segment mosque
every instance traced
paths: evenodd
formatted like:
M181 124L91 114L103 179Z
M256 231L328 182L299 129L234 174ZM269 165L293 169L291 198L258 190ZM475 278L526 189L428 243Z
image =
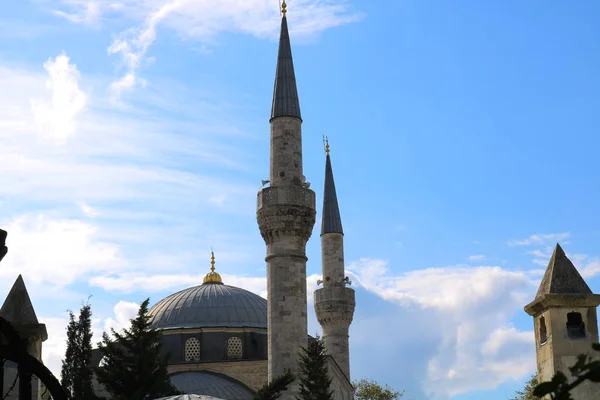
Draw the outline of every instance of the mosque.
M202 398L230 400L251 400L256 391L270 380L287 372L298 373L298 353L311 339L307 333L306 244L310 237L316 218L315 194L302 173L301 116L284 2L282 6L282 18L270 126L270 179L257 195L257 220L266 248L268 299L263 298L242 288L227 285L215 269L215 253L211 253L211 266L201 285L188 288L170 295L154 304L150 310L152 326L162 332L163 352L171 354L168 369L172 383L181 391ZM557 245L535 298L525 309L534 319L538 372L542 380L549 380L557 370L571 376L569 369L578 354L589 352L592 342L599 342L596 308L600 303L600 295L594 295L562 249ZM325 179L321 217L322 287L314 292L314 306L328 352L328 366L335 400L353 399L350 370L349 333L355 306L354 292L344 270L343 230L336 193L328 144L325 159ZM38 322L23 280L20 276L8 295L0 312L29 341L29 353L41 360L42 342L47 339L46 327ZM596 400L598 388L584 385L576 393L576 400ZM14 376L14 368L5 365L3 384L5 389ZM296 383L281 398L285 400L295 398L298 388ZM92 360L95 365L101 364L101 356L96 349ZM39 382L34 391L34 398L41 398ZM108 396L97 384L98 394ZM7 398L16 399L16 392Z

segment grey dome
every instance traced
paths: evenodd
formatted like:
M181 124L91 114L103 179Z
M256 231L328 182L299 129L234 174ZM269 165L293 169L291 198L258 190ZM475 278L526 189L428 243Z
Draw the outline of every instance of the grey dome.
M248 388L242 383L225 375L204 371L197 371L193 372L186 372L174 374L170 376L171 383L180 391L187 393L215 397L226 400L253 400L254 396L253 391Z
M173 294L159 301L150 309L151 323L153 328L163 329L209 327L232 327L267 328L267 301L262 297L243 289L218 283L206 283L202 285L189 288Z

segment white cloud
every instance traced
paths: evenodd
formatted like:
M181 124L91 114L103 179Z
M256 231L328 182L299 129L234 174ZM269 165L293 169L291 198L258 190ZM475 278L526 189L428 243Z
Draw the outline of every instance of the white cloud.
M67 334L66 329L69 322L68 318L44 317L40 317L39 321L47 326L48 339L42 344L42 359L44 364L54 374L57 379L60 379L60 373L62 365L61 361L64 358L66 347Z
M79 88L78 82L80 75L76 65L70 63L69 57L64 54L58 56L54 59L50 58L44 65L44 69L48 72L49 78L46 83L46 87L50 92L50 98L45 100L37 99L31 99L31 106L39 133L42 137L61 143L65 142L69 137L75 133L77 116L82 112L86 104L86 95Z
M387 263L382 260L362 259L348 266L349 273L360 286L384 299L398 304L407 310L417 308L427 309L426 318L410 320L415 331L426 329L439 337L437 351L428 361L427 376L423 383L423 390L434 399L442 399L470 391L492 389L501 383L514 379L519 379L533 370L535 365L533 333L516 331L509 322L515 312L521 309L532 297L536 284L526 272L506 271L499 267L479 267L453 266L442 268L430 268L406 273L401 276L393 276L388 272ZM431 319L436 320L437 331L431 331Z
M562 232L564 233L540 234L536 234L532 235L527 238L520 240L513 240L508 242L508 246L519 246L542 245L546 244L549 242L559 242L564 240L570 237L570 232Z
M113 329L118 332L130 326L130 320L136 317L140 307L140 304L132 302L123 301L119 301L113 308L115 318L109 317L104 322L104 327L103 331L110 334L112 328ZM101 333L95 335L100 338Z
M485 259L486 258L485 255L472 255L468 257L469 262L470 261L481 261Z
M80 202L79 205L83 213L87 216L91 218L95 218L99 216L101 214L96 209L90 206L85 202Z
M66 0L65 3L70 5L74 11L71 13L59 10L55 10L54 13L74 23L92 24L97 22L98 18L102 16L102 11L101 7L103 2L99 0Z
M5 229L9 232L9 252L3 261L0 276L10 278L22 274L35 285L47 284L57 287L63 287L73 283L91 272L110 271L124 267L124 262L121 258L118 246L97 239L98 229L94 226L78 220L64 219L55 219L42 214L21 216L10 222Z

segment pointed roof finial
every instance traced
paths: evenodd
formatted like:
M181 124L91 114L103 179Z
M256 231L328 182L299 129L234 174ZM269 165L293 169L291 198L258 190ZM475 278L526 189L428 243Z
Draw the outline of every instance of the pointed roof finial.
M328 156L330 152L330 149L328 141L328 137L324 135L323 136L323 140L325 147L325 151Z
M286 0L284 0L282 4L281 5L281 11L283 15L283 17L286 17L287 9L286 10L287 6L287 5L285 1Z
M211 247L211 265L210 269L211 271L205 276L203 280L203 284L210 283L216 283L223 284L222 279L220 275L216 272L215 271L215 257L213 249Z
M213 249L211 247L211 268L210 268L213 273L215 269L215 258Z

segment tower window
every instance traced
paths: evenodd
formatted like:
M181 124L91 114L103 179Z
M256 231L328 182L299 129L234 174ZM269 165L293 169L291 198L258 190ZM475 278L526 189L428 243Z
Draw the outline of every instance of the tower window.
M582 318L581 313L575 312L571 312L567 314L567 322L566 324L568 337L572 339L582 338L586 338L585 325Z
M227 352L227 357L230 359L241 359L242 357L242 342L240 338L238 337L231 337L228 339Z
M190 338L186 340L184 348L185 357L185 361L200 361L200 341L196 338Z
M545 344L547 341L547 329L546 324L545 317L541 316L539 320L539 331L540 345Z

